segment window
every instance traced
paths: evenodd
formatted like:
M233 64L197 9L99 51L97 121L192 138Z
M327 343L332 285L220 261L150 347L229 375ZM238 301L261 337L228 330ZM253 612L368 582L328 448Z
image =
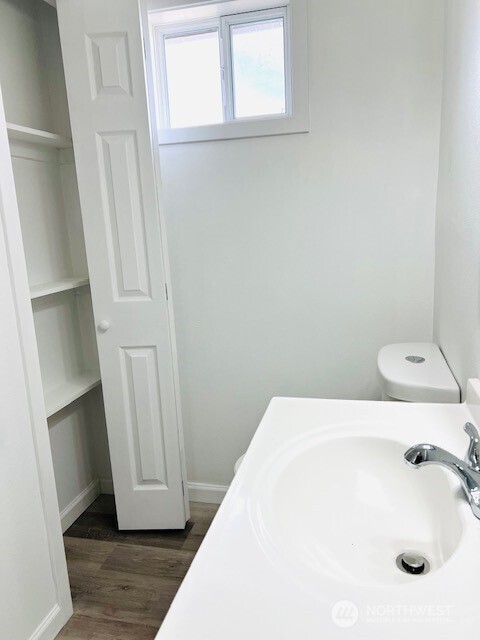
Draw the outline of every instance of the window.
M285 116L287 112L287 93L289 89L289 75L286 70L285 29L287 21L286 7L269 11L249 12L221 18L217 21L201 23L166 30L159 34L160 55L164 59L162 80L163 106L162 120L165 128L181 128L233 121L243 118L255 118L269 116Z
M285 34L285 16L247 23L230 25L231 56L232 64L233 107L233 117L236 118L286 114Z
M292 27L292 8L296 6L298 19L298 6L305 5L305 0L293 0L285 6L246 11L239 11L240 6L252 6L252 0L234 0L206 6L202 4L191 10L179 7L154 13L151 17L157 84L156 93L160 143L170 143L308 131L308 112L306 102L306 76L305 65L306 45L305 32L299 43L293 42L295 31Z
M166 94L165 117L170 127L175 128L218 123L223 122L221 68L218 30L207 31L182 35L174 35L165 37L164 42Z

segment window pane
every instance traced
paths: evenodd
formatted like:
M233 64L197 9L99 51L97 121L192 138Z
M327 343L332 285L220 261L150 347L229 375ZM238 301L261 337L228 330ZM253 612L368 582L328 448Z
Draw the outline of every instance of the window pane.
M286 113L284 38L284 18L275 19L237 25L231 25L231 38L234 96L234 114L236 118L280 114Z
M219 123L223 122L223 108L219 43L218 29L207 32L165 38L165 51L170 127L175 128Z

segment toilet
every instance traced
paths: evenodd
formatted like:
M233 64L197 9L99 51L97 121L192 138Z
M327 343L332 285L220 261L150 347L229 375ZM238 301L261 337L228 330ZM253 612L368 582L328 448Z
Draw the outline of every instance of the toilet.
M377 367L382 393L382 399L388 401L420 402L431 403L460 403L460 389L438 345L431 343L400 343L385 346L379 351L377 359Z
M431 403L459 403L461 399L460 389L438 345L431 343L400 343L384 346L379 352L377 358L377 368L382 394L382 400L387 401L420 402ZM244 458L245 454L236 461L234 468L234 474L236 474Z

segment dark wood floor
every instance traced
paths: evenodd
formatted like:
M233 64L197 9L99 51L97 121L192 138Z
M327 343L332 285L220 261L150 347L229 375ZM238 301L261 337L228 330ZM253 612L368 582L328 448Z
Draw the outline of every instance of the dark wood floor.
M57 638L63 640L153 640L218 508L217 504L191 503L191 518L185 530L160 532L119 532L116 527L113 496L101 495L91 506L67 531L64 536L74 609L74 614Z

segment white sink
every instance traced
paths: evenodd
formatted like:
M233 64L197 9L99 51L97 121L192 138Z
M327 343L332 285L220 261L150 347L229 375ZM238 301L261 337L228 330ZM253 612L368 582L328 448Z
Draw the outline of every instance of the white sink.
M431 442L462 458L468 443L462 427L468 421L480 426L480 381L470 381L465 404L426 404L273 398L242 464L158 634L158 640L319 640L386 640L405 640L446 640L458 636L477 638L480 627L480 611L477 578L480 573L480 521L474 517L455 476L446 469L432 466L416 470L404 464L404 450L417 443ZM425 575L411 575L399 570L395 560L404 551L414 551L424 556L431 568Z
M396 565L396 558L404 551L415 551L426 557L432 572L441 567L457 549L462 535L462 525L454 493L444 469L432 467L416 472L404 463L403 454L410 444L378 436L362 437L355 434L359 426L354 425L314 433L292 442L265 465L256 497L253 520L258 519L257 530L267 553L277 552L279 562L298 563L310 571L323 574L348 584L369 585L391 585L419 581L419 576L401 572Z

